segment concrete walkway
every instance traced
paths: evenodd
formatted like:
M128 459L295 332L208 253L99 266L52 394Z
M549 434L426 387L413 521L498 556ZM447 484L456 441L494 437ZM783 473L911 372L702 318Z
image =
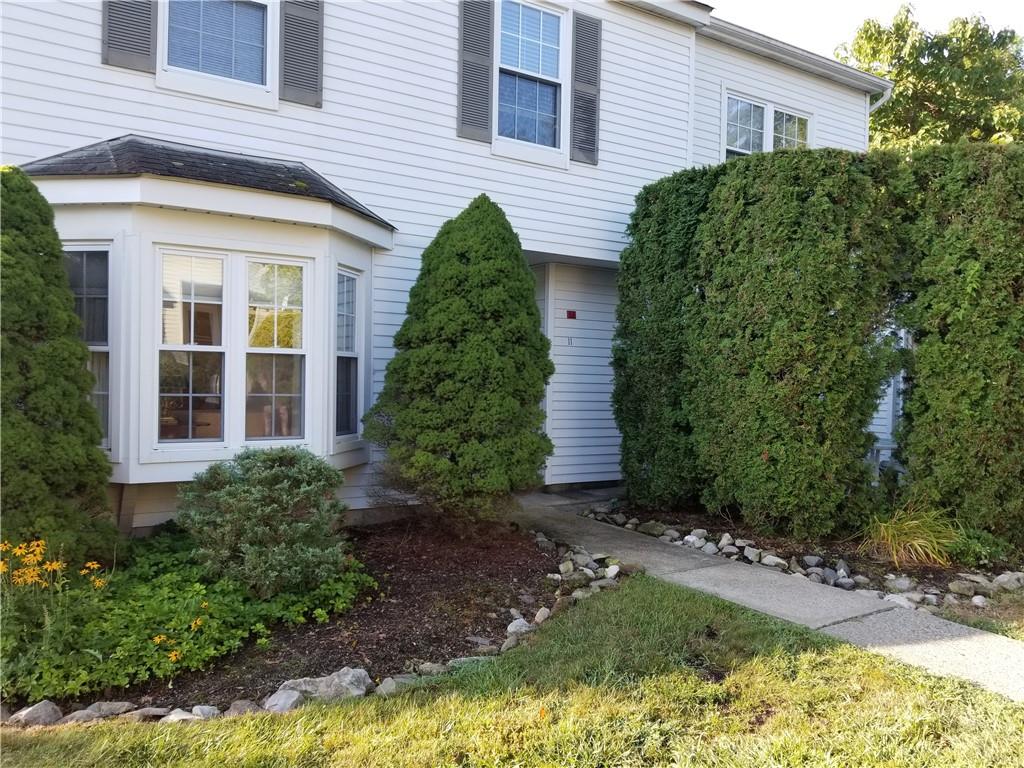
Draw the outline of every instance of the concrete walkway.
M579 491L562 494L533 493L522 496L519 523L558 539L585 547L589 552L605 552L627 562L643 565L647 573L664 581L705 592L760 612L810 628L937 674L965 679L1017 701L1024 701L1024 643L884 602L876 598L815 583L763 567L736 562L576 515L575 506L608 497L607 491Z

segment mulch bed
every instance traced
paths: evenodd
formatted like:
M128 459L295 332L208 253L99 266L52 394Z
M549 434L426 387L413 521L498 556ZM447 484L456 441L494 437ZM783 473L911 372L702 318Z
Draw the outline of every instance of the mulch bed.
M410 659L440 662L472 654L477 645L466 637L490 638L500 646L511 618L509 608L517 608L529 619L543 601L550 604L553 590L544 575L558 569L555 554L539 550L532 538L506 524L494 524L447 528L434 522L414 519L350 531L356 554L379 584L379 592L341 616L324 624L311 623L273 630L270 648L259 649L251 644L202 671L185 673L170 680L152 681L131 688L92 695L83 705L102 699L129 700L141 705L162 706L209 704L224 708L237 699L262 700L288 679L326 675L345 666L364 667L375 680L404 671Z

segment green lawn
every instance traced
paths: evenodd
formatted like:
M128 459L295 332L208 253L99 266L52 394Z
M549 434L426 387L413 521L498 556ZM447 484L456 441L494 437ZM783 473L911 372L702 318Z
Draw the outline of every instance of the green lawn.
M275 766L700 766L929 767L1023 766L1024 707L962 683L939 679L718 600L636 576L615 592L602 593L544 625L530 643L493 661L390 700L373 698L329 707L309 707L287 716L261 715L199 723L160 725L101 724L97 726L4 733L4 767L230 766L236 768Z

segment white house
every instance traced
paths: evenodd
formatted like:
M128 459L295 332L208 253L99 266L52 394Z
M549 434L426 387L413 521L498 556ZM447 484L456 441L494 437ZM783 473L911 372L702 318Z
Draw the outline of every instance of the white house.
M643 185L683 167L720 162L733 155L798 145L866 149L869 111L889 91L889 82L715 18L706 4L679 0L468 0L464 2L269 0L9 0L3 4L3 161L24 166L54 206L98 382L94 397L103 415L122 527L148 528L173 513L175 484L247 445L306 445L346 470L343 498L354 508L366 507L373 480L371 452L360 436L359 418L379 390L422 251L442 223L483 191L505 209L534 266L539 304L556 368L546 395L547 431L556 445L543 477L548 485L616 481L619 437L609 408L616 266L634 196ZM880 416L875 428L885 437L892 424Z

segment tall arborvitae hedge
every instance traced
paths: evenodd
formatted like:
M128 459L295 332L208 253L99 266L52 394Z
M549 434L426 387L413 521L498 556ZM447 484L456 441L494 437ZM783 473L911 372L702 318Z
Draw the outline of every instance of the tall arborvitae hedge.
M9 541L46 538L49 551L73 560L86 555L102 555L112 550L117 533L107 518L106 487L110 469L108 460L100 447L101 433L98 417L88 398L94 379L87 370L88 350L79 337L79 321L73 310L73 299L64 268L62 246L53 226L53 211L28 177L15 167L0 168L2 216L2 357L2 535Z
M538 484L540 469L553 446L541 429L544 417L540 404L553 369L534 294L534 278L522 254L520 242L500 208L481 194L459 216L445 223L423 254L420 274L410 293L406 319L395 338L396 356L388 365L382 394L366 418L366 436L387 449L386 477L399 488L442 511L460 514L488 514L511 492Z
M673 506L699 495L698 475L691 434L690 410L698 406L691 396L693 362L684 343L688 314L684 310L693 293L693 263L697 229L724 167L684 170L648 186L638 195L628 230L632 243L621 254L618 288L617 324L612 359L615 376L613 408L622 437L622 469L630 500L644 506Z
M915 337L911 388L906 406L909 421L903 445L912 485L936 504L954 511L963 524L995 531L1024 546L1024 147L966 143L921 151L911 158L918 193L912 235L919 260L912 286L914 296L903 318Z
M706 484L702 499L709 508L738 507L749 523L800 536L818 536L858 521L868 468L864 459L874 441L868 430L882 384L891 373L894 359L884 335L899 250L896 221L900 214L882 183L891 164L884 155L878 161L838 150L800 151L756 155L731 163L714 191L700 230L691 318L684 331L695 365L692 418L695 450Z

